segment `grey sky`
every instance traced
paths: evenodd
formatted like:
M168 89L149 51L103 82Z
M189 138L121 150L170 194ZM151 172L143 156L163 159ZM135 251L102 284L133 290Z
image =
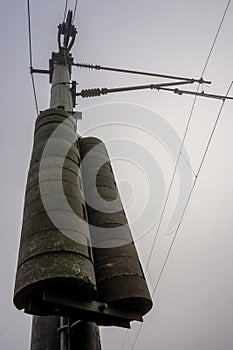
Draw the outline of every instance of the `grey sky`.
M233 102L226 102L221 119L186 215L162 278L154 297L154 308L146 318L134 350L208 350L229 350L233 348L233 335L232 331L233 315L232 248L233 244L232 231L233 224L232 207L233 198L231 150L233 146L232 129ZM76 21L79 32L73 52L76 61L193 77L199 78L203 68L227 2L220 0L147 0L143 2L136 0L100 1L80 0ZM0 270L1 282L0 303L2 315L0 322L0 347L5 350L25 350L29 348L31 318L13 308L12 299L22 216L24 191L32 143L34 121L36 117L29 73L28 45L26 15L26 1L11 1L0 3L2 41L1 58L1 91L2 101L0 149L2 162L1 176L1 235ZM132 124L134 108L124 104L139 105L158 114L170 124L181 138L191 109L193 98L188 96L179 96L164 92L145 91L132 93L119 94L88 100L80 100L78 110L85 110L79 129L81 133L101 121L107 107L101 105L105 103L123 103L125 121ZM47 68L51 52L57 49L56 30L63 17L64 1L31 1L34 67ZM233 4L231 4L204 77L213 82L211 86L203 86L206 92L225 94L233 76L233 47L232 42L233 20ZM221 103L206 99L198 99L186 143L193 169L197 169ZM111 87L158 82L159 80L139 77L74 69L73 76L80 84L79 89L91 87ZM155 284L172 237L164 232L175 204L180 182L178 178L158 239L150 264L149 270L152 281L148 280L151 291ZM112 163L125 202L130 189L119 182L128 175L134 185L136 201L127 213L131 220L135 212L140 212L145 186L144 178L136 170L118 161ZM154 147L154 157L159 164L167 187L171 177L173 160L169 159L169 154L158 142ZM103 349L120 350L126 330L112 328L102 330ZM40 76L35 78L40 111L47 108L49 99L49 85L47 76ZM139 253L145 266L156 230L155 226L144 238L137 241ZM95 132L95 136L118 138L126 129L104 129ZM133 324L123 350L129 350L135 338L139 324ZM122 116L117 115L117 109L112 106L110 120L122 123ZM117 149L109 146L111 156L118 157ZM146 110L142 117L143 126L147 127ZM141 136L135 131L128 131L133 138ZM147 137L142 135L141 143L146 145ZM87 109L98 104L99 109ZM121 158L123 149L119 149Z

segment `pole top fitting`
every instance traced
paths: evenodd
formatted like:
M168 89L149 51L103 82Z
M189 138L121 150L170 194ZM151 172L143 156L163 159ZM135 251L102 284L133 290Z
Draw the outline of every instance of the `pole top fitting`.
M67 15L66 22L59 24L58 29L58 44L59 50L60 52L65 50L67 54L69 53L74 44L77 32L77 31L76 27L72 24L73 22L73 12L70 10L69 10ZM62 35L63 37L63 45L62 42Z

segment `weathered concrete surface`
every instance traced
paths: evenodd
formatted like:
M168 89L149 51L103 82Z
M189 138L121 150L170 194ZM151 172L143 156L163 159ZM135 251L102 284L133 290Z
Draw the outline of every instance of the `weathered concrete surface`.
M123 307L134 309L142 315L146 314L152 307L152 301L148 289L145 278L133 240L125 213L120 199L110 161L105 145L100 140L88 137L79 139L81 158L83 162L81 167L82 173L84 192L87 202L88 220L90 225L90 230L93 247L93 254L97 285L98 298L102 301L119 305ZM108 209L110 201L114 201L110 211Z
M92 254L90 247L90 234L87 219L85 203L82 193L82 180L79 174L80 154L76 140L72 143L75 139L75 131L74 122L68 119L70 115L61 109L51 109L41 113L36 122L34 142L25 196L25 204L17 271L14 298L14 302L17 308L23 309L28 307L31 297L34 303L33 309L41 315L54 312L46 307L43 311L42 294L43 290L51 287L67 294L72 293L80 297L89 299L95 295L96 289L95 277ZM44 152L47 142L58 126L59 131ZM43 155L43 167L40 162ZM52 217L56 219L54 223Z
M38 317L34 316L33 319L31 337L31 345L30 350L59 350L60 346L60 341L59 336L57 331L60 326L60 318L56 316L52 316Z

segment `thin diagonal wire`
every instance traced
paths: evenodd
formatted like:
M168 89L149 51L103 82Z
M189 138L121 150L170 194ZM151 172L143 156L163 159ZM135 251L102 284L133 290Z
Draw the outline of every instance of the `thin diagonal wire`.
M162 221L167 204L171 191L179 162L189 128L197 98L195 95L191 110L186 127L180 150L175 167L169 187L169 189L165 201L164 207L163 207L158 226L149 256L146 267L146 271L148 269L149 265L154 249L157 239L159 230L161 226ZM226 7L219 26L215 36L210 50L208 55L202 73L202 77L206 70L215 45L224 21L231 2L231 0L228 0ZM153 297L156 290L160 281L169 256L170 254L179 230L184 215L182 215L181 220L176 230L176 234L174 235L173 240L169 249L169 253L165 260L165 262L160 273L159 278L155 286L152 296ZM137 340L142 328L142 325L138 331L135 338L133 345L130 350L133 350L136 344ZM193 188L191 191L193 191L199 175L201 169L199 167L199 171L197 172L197 176L194 181ZM185 207L184 214L185 214L188 204L191 198L192 197L188 198L187 203ZM226 101L223 101L220 111L221 111ZM218 123L219 118L221 113L220 112L216 122ZM200 85L199 83L197 90L199 90ZM215 131L217 124L213 131ZM205 158L204 158L202 162L203 163ZM230 92L231 85L229 89Z
M121 346L121 350L122 350L124 349L127 338L129 335L129 331L128 329L125 335ZM151 284L153 287L153 281L149 270L148 268L147 272L149 279L150 277ZM142 325L142 323L140 326L141 329ZM137 337L136 337L134 341L135 342Z
M177 160L176 161L169 187L165 200L161 215L160 216L157 229L150 252L147 262L145 271L147 271L156 244L158 235L162 222L167 205L173 185L177 170L180 159L186 138L190 125L193 113L194 108L196 103L197 97L195 96L189 116L188 121L186 125L185 132L182 141Z
M182 152L181 155L187 165L193 174L195 178L197 175L193 169L191 165L186 158Z
M206 69L208 64L214 48L218 37L224 21L228 10L231 3L231 0L229 0L227 4L223 15L219 26L217 31L212 45L210 50L204 67L202 73L202 77Z
M148 268L147 273L149 278L151 282L152 287L153 286L153 282L152 277Z
M210 145L217 127L222 111L226 101L225 99L222 103L218 116L215 122L210 136L208 142L203 156L197 173L197 179L199 175L202 168L207 154L210 147ZM228 96L231 90L233 85L233 81L232 80L226 94L226 98Z
M28 31L29 47L29 54L30 68L32 68L33 57L32 54L32 43L31 26L31 16L30 12L31 14L30 7L30 0L28 0L27 3L27 7L28 23Z
M74 11L73 16L73 21L72 21L74 24L76 13L78 2L80 0L76 0Z
M32 83L34 98L35 102L35 106L37 115L39 115L39 111L38 102L36 91L34 77L32 73L31 76Z
M34 76L32 72L33 64L32 44L32 40L31 21L31 17L30 4L30 0L28 0L27 3L27 8L28 26L28 33L29 51L29 55L30 69L32 84L33 91L35 103L35 106L37 115L39 114L39 110L37 97L35 85Z
M125 335L122 343L121 350L123 350L128 336L129 335L129 331L128 329ZM150 277L151 284L153 287L153 281L149 270L148 268L147 272L149 279ZM142 324L141 324L139 328L143 327L142 326ZM135 343L135 340L134 341Z
M172 248L174 244L181 225L188 206L192 197L197 182L202 168L208 152L215 133L217 127L226 101L224 100L221 105L218 115L216 119L209 138L203 155L198 169L197 176L194 181L193 185L188 198L184 209L182 213L180 221L178 225L175 233L168 251L164 262L157 281L152 293L152 297L153 297L160 281L164 270L171 252ZM227 91L226 95L227 97L233 85L233 81L232 81Z
M222 113L226 100L224 100L221 105L218 115L216 119L209 138L207 144L207 145L202 158L198 169L197 176L194 181L193 185L188 198L186 202L186 204L182 213L181 218L178 225L170 246L168 252L167 252L165 260L161 269L156 283L153 290L152 294L152 298L153 298L156 291L160 282L165 268L173 247L176 239L185 214L188 207L197 182L202 168L212 141ZM130 350L133 350L135 346L140 333L142 328L142 324L137 333L133 344ZM233 83L233 81L232 81L227 91L226 96L227 97L232 87Z
M133 350L135 346L139 336L142 329L143 324L140 324L140 326L138 330L137 334L135 338L131 348L129 349L132 350Z
M65 5L64 13L63 22L65 22L67 13L68 5L68 0L66 0Z
M146 271L148 267L154 250L154 249L162 222L162 221L167 205L173 185L177 170L180 159L185 142L190 126L193 114L194 108L196 104L197 98L195 95L194 100L191 109L191 111L187 122L179 153L172 176L171 180L165 201L159 221L155 236L149 256L146 267ZM231 0L229 0L227 3L225 10L222 17L216 33L212 44L202 71L202 76L203 76L205 72L209 62L218 37L224 21L231 2ZM199 91L200 85L199 83L198 85L197 92Z
M121 345L121 350L124 350L124 348L127 338L129 334L129 330L128 329L123 340L122 347Z

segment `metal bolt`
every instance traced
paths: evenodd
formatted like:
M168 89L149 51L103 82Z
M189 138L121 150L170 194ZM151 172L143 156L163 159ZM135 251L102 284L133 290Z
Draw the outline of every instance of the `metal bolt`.
M100 313L101 312L103 312L107 309L108 305L107 304L103 304L99 306Z

